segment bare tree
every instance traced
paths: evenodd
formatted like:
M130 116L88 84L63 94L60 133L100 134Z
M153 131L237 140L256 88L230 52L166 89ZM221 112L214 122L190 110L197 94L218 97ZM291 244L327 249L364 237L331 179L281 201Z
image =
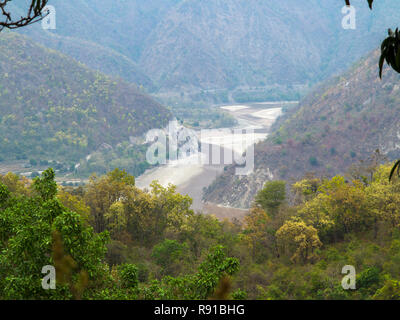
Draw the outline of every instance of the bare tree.
M41 20L46 14L42 11L47 4L49 0L31 0L27 7L27 11L26 15L15 18L12 14L10 10L7 6L12 0L0 0L0 32L5 28L11 29L15 29L26 26Z

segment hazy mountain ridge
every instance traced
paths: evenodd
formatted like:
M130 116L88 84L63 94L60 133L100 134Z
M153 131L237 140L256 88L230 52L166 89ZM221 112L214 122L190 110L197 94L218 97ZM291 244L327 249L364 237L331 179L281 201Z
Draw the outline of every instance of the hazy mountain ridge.
M312 70L303 65L316 50L313 44L307 44L299 29L290 31L296 32L293 36L294 46L305 47L304 51L297 53L295 57L289 59L290 50L278 54L279 47L290 43L279 39L289 36L287 29L291 29L274 9L278 4L268 4L257 1L233 1L229 2L221 1L185 1L171 12L158 26L149 39L140 63L148 74L152 74L155 80L161 82L168 88L172 88L176 85L181 86L190 85L201 88L226 87L231 88L240 85L265 85L266 80L286 84L288 80L292 82L303 82L305 73L312 74ZM276 76L277 69L281 67L284 61L289 64L286 73L279 72L279 80ZM191 67L192 81L184 81ZM301 68L293 68L295 63ZM315 59L320 60L316 55Z
M375 51L366 58L361 60L346 73L325 83L305 98L297 109L286 115L275 132L266 141L256 145L255 164L255 172L247 177L238 177L234 175L234 168L230 168L205 191L205 200L242 207L249 206L254 195L262 186L265 181L271 179L281 179L288 180L301 178L308 172L328 176L343 173L353 164L366 159L378 148L391 160L400 157L400 80L399 75L387 69L381 81L378 76L378 66L379 52Z
M343 4L339 1L321 1L313 0L302 2L295 0L278 1L234 0L228 2L220 0L179 0L125 1L116 3L106 0L89 1L77 0L66 1L52 0L52 4L57 10L57 30L50 31L59 36L89 41L124 55L136 68L138 74L143 72L152 81L161 93L183 93L197 98L201 90L227 89L253 93L249 95L239 93L239 100L271 97L271 89L285 93L290 97L299 90L295 86L313 84L345 68L377 46L388 28L400 20L400 3L387 0L376 3L373 15L365 3L357 2L353 4L357 10L357 30L344 30L341 25ZM116 64L115 68L98 69L109 74L121 76L146 86L152 84L123 73L127 60L120 67L115 55L110 55L107 65ZM83 44L81 54L66 43L58 47L50 44L93 68L93 64ZM224 93L219 99L230 100Z

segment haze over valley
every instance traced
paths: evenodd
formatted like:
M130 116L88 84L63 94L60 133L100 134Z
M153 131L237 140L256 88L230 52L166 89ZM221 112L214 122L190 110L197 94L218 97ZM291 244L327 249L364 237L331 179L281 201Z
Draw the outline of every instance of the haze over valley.
M133 83L141 94L140 102L120 97L113 101L122 107L111 106L107 91L97 96L97 101L78 100L52 106L50 101L39 110L26 108L24 112L34 114L31 118L15 119L20 124L29 122L32 129L16 134L8 126L4 135L12 135L4 146L8 151L0 168L1 172L13 171L27 176L40 174L52 161L58 168L58 182L65 184L86 184L91 173L103 174L119 166L138 177L138 185L145 187L153 180L158 180L164 185L171 183L194 198L194 208L199 209L203 207L202 197L207 202L243 208L249 207L255 193L269 177L281 177L287 166L277 157L278 165L271 160L261 162L265 139L282 110L265 102L288 101L283 111L297 110L296 102L314 114L313 107L307 104L322 81L342 72L377 46L383 32L381 27L396 21L400 5L392 1L381 1L374 16L362 5L357 6L357 30L345 30L342 26L342 4L329 1L288 1L282 2L254 1L162 1L154 0L149 4L134 0L127 3L109 6L108 1L96 1L96 7L89 1L73 0L69 2L54 0L52 5L57 9L57 29L44 31L40 23L18 30L29 38L20 38L16 35L5 35L16 40L8 45L11 50L28 50L17 42L41 42L40 50L49 47L65 54L65 59L75 59L105 79L117 78L116 83ZM165 127L175 117L183 126L193 130L227 128L256 129L254 142L263 142L255 147L255 158L257 182L248 182L248 177L240 177L242 192L231 192L237 178L228 166L181 166L173 161L167 166L155 167L146 161L145 156L149 145L144 143L144 134L151 129ZM46 155L47 147L37 147L22 137L37 131L43 113L60 108L71 115L63 116L63 124L53 133L36 133L39 144L54 142L56 147L51 157ZM83 117L91 117L90 108L98 110L98 104L108 105L107 114L111 122L100 129L83 132ZM41 90L41 95L51 89L53 97L58 90L71 90L66 84L66 73L63 79L52 76ZM303 162L300 170L296 170L296 177L321 167L306 166L309 161L296 151L292 157ZM231 134L208 131L201 139L201 143L222 144L224 139L219 142L211 141L214 136L226 135L227 142L231 141ZM281 135L282 130L296 130L295 122L287 129L281 120L273 129L273 136ZM76 83L70 94L72 98L86 92L82 85L78 87ZM238 140L233 149L240 155L247 149ZM37 68L38 60L26 61L24 54L21 59L30 68ZM388 6L394 14L384 15L378 8ZM18 92L11 82L7 82L7 91ZM52 68L66 68L62 64L63 59L53 64ZM230 182L219 191L219 180L226 184L228 175ZM3 60L4 71L14 62ZM14 115L3 111L3 120ZM53 75L54 71L48 67L42 71ZM6 94L2 102L13 103ZM329 168L331 159L325 159L324 166ZM152 110L154 104L158 101L158 111ZM276 151L268 151L268 160ZM294 131L291 137L297 137L300 132ZM223 173L222 177L211 186L214 180ZM365 157L369 150L358 155ZM295 141L300 138L282 138ZM346 168L341 165L338 173ZM83 76L83 84L89 80ZM20 5L13 4L17 11ZM290 170L286 178L292 177ZM341 162L333 161L332 166ZM25 145L33 149L29 152Z

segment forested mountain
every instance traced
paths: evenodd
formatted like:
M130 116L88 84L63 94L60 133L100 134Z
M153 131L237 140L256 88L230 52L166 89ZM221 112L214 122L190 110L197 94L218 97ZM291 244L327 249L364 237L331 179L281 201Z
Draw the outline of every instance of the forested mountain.
M256 192L266 180L299 178L309 173L332 176L346 171L351 164L365 161L365 166L368 167L368 159L377 149L391 161L400 156L399 148L400 142L399 112L400 92L399 75L392 70L386 69L382 81L378 76L378 66L379 52L375 51L356 64L346 73L323 84L303 100L297 108L286 115L276 126L276 130L266 141L256 145L255 172L250 177L236 177L232 167L206 191L206 199L212 201L240 206L247 206Z
M112 77L117 78L119 77L138 86L147 91L154 91L155 87L153 81L138 67L136 63L124 55L112 49L100 45L96 43L75 38L58 36L58 35L47 32L48 33L39 32L41 33L29 34L29 37L33 37L37 42L49 48L56 50L65 54L84 64L90 68L101 72Z
M86 156L104 143L114 146L122 141L129 141L130 136L139 136L150 129L164 126L170 117L169 111L137 89L135 85L114 79L94 71L64 55L36 44L26 37L13 33L2 33L0 40L0 142L1 156L3 160L20 158L59 159L76 161Z
M88 66L114 77L118 76L145 88L151 92L155 89L152 80L137 66L138 58L141 54L145 39L157 23L161 14L180 0L153 1L147 2L135 0L129 1L91 1L80 0L64 1L54 0L49 3L56 8L57 30L43 30L39 23L17 31L28 35L45 46L55 49L69 55ZM21 10L23 4L13 4L16 11Z
M102 71L122 76L138 84L151 85L144 77L135 78L132 74L140 74L140 72L126 73L124 65L141 70L154 81L159 91L166 94L196 92L202 89L236 89L236 98L267 99L271 96L271 90L287 93L286 97L295 97L289 93L296 92L346 67L377 46L384 35L388 26L393 25L400 19L400 2L387 0L378 2L372 15L365 3L352 3L356 8L356 30L345 30L341 27L343 1L319 0L300 1L296 0L277 1L243 0L224 1L220 0L161 0L143 1L139 0L121 1L98 0L94 1L74 0L68 1L54 0L50 2L57 9L57 29L46 32L38 24L23 30L43 43L71 55L91 67L96 63L91 58L93 43L114 51L104 51L102 62L95 65ZM125 59L117 59L116 51L123 55ZM49 32L62 38L47 37ZM246 95L242 92L252 92ZM69 37L67 42L63 38Z

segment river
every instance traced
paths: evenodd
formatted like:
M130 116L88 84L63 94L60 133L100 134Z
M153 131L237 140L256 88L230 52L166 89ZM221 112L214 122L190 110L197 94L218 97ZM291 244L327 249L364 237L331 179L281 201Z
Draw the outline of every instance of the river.
M282 107L286 104L292 104L296 102L266 102L261 103L227 106L221 106L220 108L234 116L238 120L238 125L234 128L227 128L212 130L197 131L196 133L201 144L221 147L221 156L228 148L232 149L234 154L241 155L246 151L249 146L263 140L268 136L271 126L282 113ZM136 179L136 185L140 188L148 188L150 184L153 180L158 180L161 185L165 186L171 183L177 186L177 192L189 195L193 200L193 205L193 210L210 211L210 204L205 205L202 201L202 196L203 188L208 187L224 169L226 163L223 155L221 160L217 165L205 164L204 161L191 161L190 157L198 159L204 159L205 154L200 152L180 160L173 160L164 165L148 170ZM242 134L238 136L237 131L233 132L232 129L239 130L243 130ZM247 134L244 130L253 132L244 137L243 134ZM223 212L224 210L219 206Z

